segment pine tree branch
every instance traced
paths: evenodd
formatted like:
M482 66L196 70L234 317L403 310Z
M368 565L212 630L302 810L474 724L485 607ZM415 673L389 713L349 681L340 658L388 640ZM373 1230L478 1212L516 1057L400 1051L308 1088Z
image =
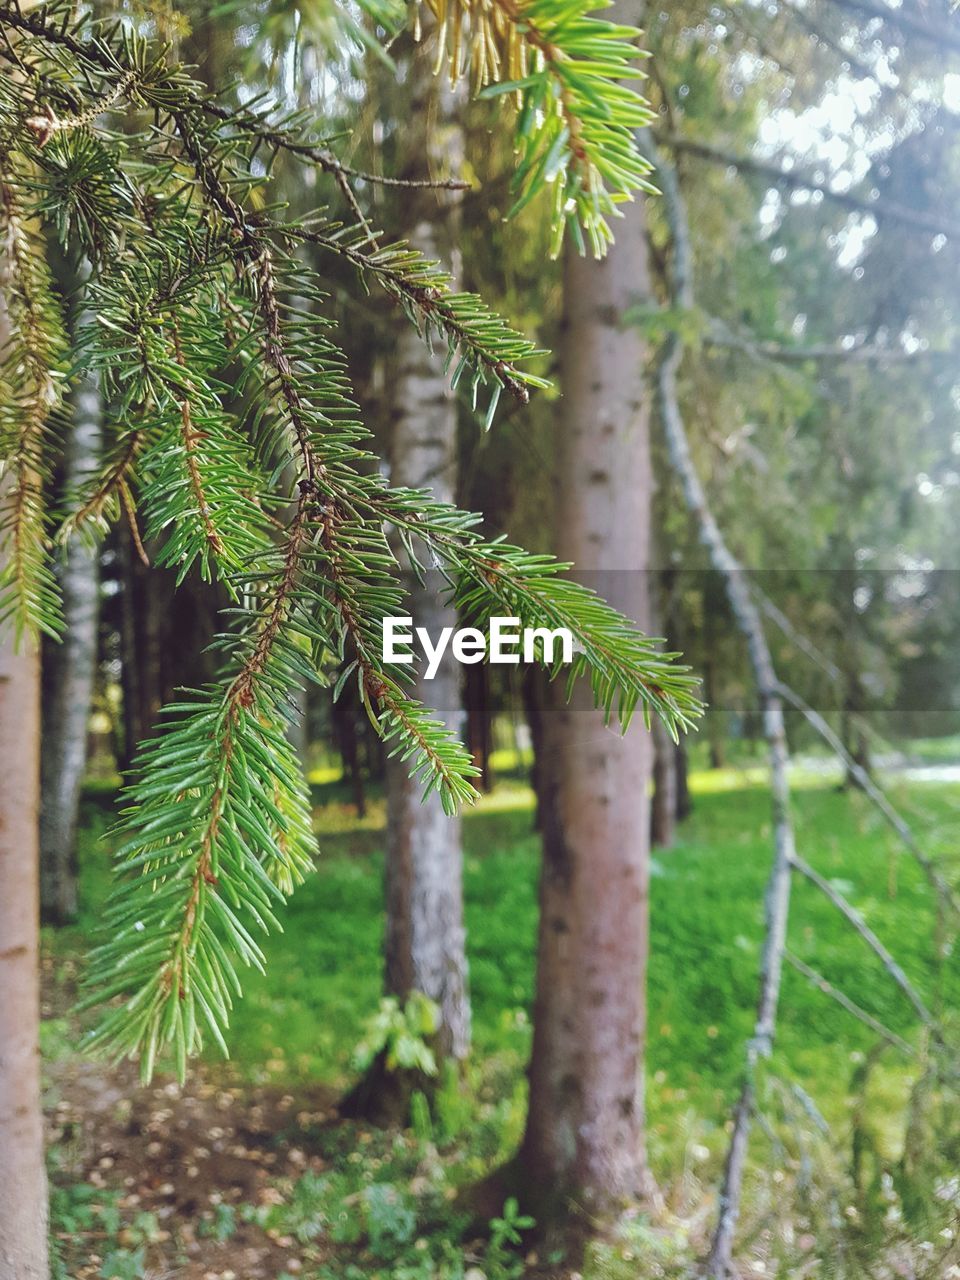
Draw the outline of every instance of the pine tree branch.
M325 232L288 224L281 229L284 235L314 244L348 261L363 275L371 275L393 296L406 303L415 314L418 329L424 334L435 328L447 338L452 352L459 349L473 368L483 367L521 404L529 403L529 386L544 388L549 385L546 381L516 369L517 362L544 354L531 343L516 333L472 295L453 293L450 288L450 277L441 267L404 242L371 251L363 241L343 239L343 228L335 223Z
M90 1002L106 1006L92 1042L112 1053L139 1053L145 1078L161 1053L173 1050L180 1074L208 1031L221 1045L241 965L263 963L255 932L275 927L274 905L309 868L314 844L303 774L284 732L294 691L338 659L342 683L355 673L362 698L387 745L450 810L472 797L472 759L440 719L403 691L412 671L382 660L382 621L401 612L403 588L385 528L393 522L405 547L427 545L452 583L475 607L569 626L581 643L572 674L588 674L598 703L626 723L637 705L662 716L675 732L699 713L694 680L616 611L560 576L557 564L476 535L476 517L415 491L390 489L376 469L347 379L345 358L329 336L323 281L287 248L294 237L264 196L269 179L254 171L257 132L209 109L195 82L127 25L105 27L61 5L29 14L0 7L0 29L14 11L18 55L37 86L52 77L60 92L38 101L70 104L66 115L33 107L29 126L19 97L0 82L0 125L38 169L30 206L90 258L89 322L81 326L78 366L98 373L118 427L113 457L72 519L81 525L126 516L139 549L138 503L159 560L183 574L197 560L233 593L232 628L215 642L226 658L218 680L164 709L159 734L139 752L117 853L119 884L107 912L108 937L95 954L89 977ZM403 246L375 246L354 203L359 228L314 227L327 245L393 293L427 339L439 332L459 362L451 377L495 382L488 422L500 388L539 385L512 363L535 352L476 299L452 293L440 268ZM154 113L151 126L109 134L96 117L116 103L118 82L134 110ZM223 406L238 404L237 425Z
M636 147L635 132L653 119L647 101L626 82L639 79L640 31L593 15L606 6L596 0L560 5L549 0L425 0L437 23L438 65L445 60L455 81L470 67L481 97L511 95L517 102L517 168L513 185L517 197L512 212L517 212L551 182L555 254L568 226L581 252L585 251L584 232L596 256L602 257L613 238L608 220L617 215L617 205L641 191L653 189L647 179L651 167Z
M36 641L42 632L56 640L62 631L59 588L46 556L48 547L43 482L50 469L45 452L48 421L61 400L58 370L65 347L62 324L42 246L19 205L10 151L0 152L0 239L3 294L10 321L8 336L0 354L0 475L7 470L12 478L0 508L0 540L6 547L0 579L0 626L12 618L17 639L26 634Z
M65 519L58 533L58 539L64 541L89 522L94 522L105 532L108 525L104 515L107 506L119 492L122 486L129 486L136 460L144 444L144 434L141 428L134 428L127 434L126 441L116 457L102 472L92 493L82 501L80 506Z
M128 791L132 803L121 829L128 839L116 854L123 879L107 910L114 934L96 950L86 984L93 992L84 1005L101 1004L115 994L127 996L125 1005L105 1012L88 1045L115 1055L142 1048L141 1073L149 1081L159 1051L172 1046L182 1078L188 1054L199 1049L205 1027L222 1047L232 993L239 994L236 963L262 965L262 953L240 916L245 912L258 928L278 927L270 904L303 877L309 865L312 842L305 800L291 774L291 750L276 728L276 663L290 664L291 654L283 655L284 634L298 601L305 554L311 535L312 490L304 486L284 542L279 571L248 632L241 636L239 670L222 685L166 712L180 719L140 753L137 779ZM283 793L284 804L268 803L250 772L268 762L273 794ZM199 758L176 751L199 733L203 745ZM153 886L146 899L139 891L144 884Z
M196 91L184 90L179 97L183 107L205 113L266 146L289 153L302 161L308 161L332 176L401 188L458 191L470 189L472 183L459 179L409 179L385 177L344 164L329 150L305 140L294 131L249 109L230 110L208 96ZM137 84L136 68L123 66L112 47L98 39L79 40L66 29L53 26L44 20L49 7L26 13L3 4L0 8L0 30L12 28L67 50L75 57L109 76L121 75L117 85L79 117L63 120L50 113L32 118L27 124L43 142L55 132L88 124ZM15 51L9 50L12 59L21 62ZM57 92L58 86L51 85L51 95Z

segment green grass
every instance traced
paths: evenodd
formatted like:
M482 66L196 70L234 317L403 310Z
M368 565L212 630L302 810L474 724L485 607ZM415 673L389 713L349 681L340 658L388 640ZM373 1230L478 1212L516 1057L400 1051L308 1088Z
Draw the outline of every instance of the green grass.
M666 1142L679 1117L692 1110L710 1127L720 1123L736 1083L752 1022L762 921L762 897L770 863L769 803L761 769L694 775L695 810L673 850L655 855L652 885L648 1085L652 1138ZM242 1078L294 1085L310 1079L341 1087L349 1080L351 1054L379 1000L381 975L383 806L376 797L364 822L358 824L338 784L315 786L316 817L322 855L317 874L297 893L285 915L285 932L267 941L267 974L250 973L230 1031L231 1071ZM519 1081L530 1041L539 846L531 827L531 794L515 781L507 781L465 819L465 888L476 1054L499 1062L509 1078ZM842 793L813 775L797 779L795 802L799 849L805 858L842 888L897 957L926 1000L955 1009L960 1003L960 954L949 955L938 973L933 937L935 919L930 891L921 875L862 795ZM786 969L781 1007L777 1068L808 1090L832 1124L843 1121L851 1076L875 1037L792 970ZM861 941L814 888L800 881L794 886L790 948L891 1028L914 1041L918 1035L911 1009ZM102 792L86 797L81 855L83 908L79 926L57 938L57 951L67 954L92 934L109 881L107 850L102 839L112 796ZM960 787L915 784L897 795L930 853L947 858L956 845L960 815ZM892 1112L909 1081L909 1063L889 1052L876 1079L880 1113Z

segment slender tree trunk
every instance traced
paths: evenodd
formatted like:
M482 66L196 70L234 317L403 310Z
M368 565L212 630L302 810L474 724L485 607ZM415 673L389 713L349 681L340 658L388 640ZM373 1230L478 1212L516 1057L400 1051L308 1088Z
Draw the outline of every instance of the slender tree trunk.
M790 901L791 871L797 859L789 788L789 756L780 686L759 613L745 581L743 569L728 548L708 503L691 455L677 393L676 374L684 352L679 334L671 333L665 341L655 377L658 408L671 463L678 478L689 513L697 525L699 535L724 586L733 617L744 638L762 708L762 720L769 761L774 855L765 897L765 932L760 961L759 990L753 1036L748 1043L741 1091L733 1113L733 1123L720 1192L718 1218L705 1268L713 1280L725 1280L731 1271L735 1233L739 1215L750 1128L754 1110L757 1061L773 1052ZM673 304L691 311L694 305L691 249L685 211L675 172L665 163L658 163L657 174L674 243ZM646 153L655 158L658 149L649 133L645 139Z
M655 847L670 849L674 843L677 812L677 777L674 742L660 721L654 721L653 728L654 758L653 763L653 788L651 808L651 844Z
M475 764L480 771L476 784L484 793L491 791L493 783L491 763L492 741L492 721L490 701L490 672L486 663L467 666L464 672L464 683L467 719L467 744Z
M38 882L39 738L39 658L32 650L14 654L10 632L0 634L0 845L0 1119L0 1280L47 1280L47 1199L40 1100L39 1017L39 886Z
M680 823L689 816L693 808L689 785L688 756L685 741L682 737L680 742L675 744L674 751L676 808L676 819Z
M20 651L15 651L11 627L0 625L0 1280L48 1280L47 1198L40 1083L39 1028L39 817L40 677L39 651L24 640ZM0 286L0 349L9 341L9 317Z
M333 703L331 713L337 746L341 758L344 776L349 781L357 816L363 818L366 814L366 800L363 776L358 756L357 727L357 700L353 685L348 682L337 701Z
M542 831L542 782L544 701L546 678L539 668L531 667L525 670L522 677L521 689L524 714L529 731L532 754L532 761L530 771L530 783L535 799L535 808L533 826L534 831Z
M650 840L652 847L668 849L674 844L677 811L677 781L675 765L675 745L667 729L658 718L652 723L653 753ZM651 588L650 617L651 629L664 636L670 636L665 616L669 611L664 602L664 597L669 598L669 585L662 572L651 576Z
M519 1160L541 1222L558 1217L567 1197L584 1205L590 1214L604 1214L650 1190L645 1156L643 1071L648 920L650 735L638 723L624 737L593 708L589 690L582 681L567 705L560 680L551 686L538 762L543 843L538 962L528 1120ZM647 579L651 485L643 340L639 329L621 324L626 308L649 297L643 202L629 207L617 227L617 242L606 261L595 262L568 251L565 264L565 322L561 353L563 390L559 428L558 553L640 626L648 625Z
M121 660L125 746L122 768L128 770L139 744L152 734L160 710L181 687L199 687L215 677L217 656L208 650L217 630L219 595L217 586L202 581L198 572L191 572L176 591L170 571L143 564L128 530L122 529L119 534L122 567Z
M61 925L75 918L77 907L76 829L81 786L86 765L89 722L97 660L99 585L99 550L75 535L65 547L60 573L65 631L62 643L44 643L43 674L40 831L41 909L44 922ZM72 397L73 429L66 454L63 483L67 493L79 488L88 474L96 469L101 433L102 406L97 381L89 376L80 382Z
M436 792L423 801L421 783L409 777L409 763L393 757L387 761L387 826L385 978L387 991L402 998L417 990L430 997L441 1010L437 1044L442 1056L462 1060L470 1049L470 1023L462 900L461 819L445 815ZM433 354L411 327L401 319L394 384L391 447L391 482L401 486L428 487L438 499L455 499L457 410L439 352ZM404 159L400 168L422 171L426 154L431 172L459 170L463 144L452 95L421 56L409 62L409 95L403 129ZM448 256L453 244L450 224L457 214L449 196L430 191L409 195L410 240L430 258ZM419 675L413 694L435 708L458 733L463 731L459 666L448 661L429 684ZM410 614L435 637L444 626L457 626L456 611L446 603L442 584L436 575L422 587L410 577Z

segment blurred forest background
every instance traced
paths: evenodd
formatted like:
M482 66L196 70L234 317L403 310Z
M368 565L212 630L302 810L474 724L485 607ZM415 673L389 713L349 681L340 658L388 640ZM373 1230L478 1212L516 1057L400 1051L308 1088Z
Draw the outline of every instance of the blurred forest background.
M217 6L96 3L172 45L206 83L321 113L335 154L361 174L352 190L370 226L412 239L544 350L535 370L552 381L527 404L502 403L490 431L468 395L448 396L444 368L381 295L358 292L351 265L301 244L329 291L356 396L396 479L434 487L532 551L578 552L577 513L607 498L573 493L570 468L617 470L617 455L598 442L604 414L639 415L650 449L622 462L650 515L650 552L630 534L583 579L614 598L631 594L616 578L643 579L648 625L703 678L703 726L676 744L656 726L615 806L651 884L645 1063L647 1198L610 1232L590 1232L576 1260L510 1172L528 1122L542 841L555 858L562 788L579 785L550 765L552 703L540 676L523 668L468 666L426 695L459 723L479 771L481 800L456 820L427 804L385 750L352 683L303 695L294 744L307 772L320 856L231 1014L228 1062L212 1043L181 1086L164 1065L152 1084L82 1056L75 992L111 886L111 829L122 777L165 703L213 678L212 642L226 598L194 568L180 586L123 522L96 549L77 537L58 555L67 633L43 646L41 859L44 1071L55 1274L70 1277L456 1278L686 1276L710 1247L735 1106L754 1025L774 827L761 689L731 575L760 620L784 699L795 847L815 874L795 880L774 1056L758 1065L733 1267L740 1276L960 1276L960 1111L953 1044L960 1029L960 967L952 886L960 877L960 580L955 565L960 487L960 20L946 0L761 0L615 7L645 30L644 90L657 115L641 151L657 154L660 190L629 209L607 264L554 260L548 202L535 199L508 221L514 140L499 104L448 86L404 30L405 12L317 0L225 0ZM49 497L55 503L91 477L113 410L91 379L71 391L69 441ZM272 191L294 217L343 199L335 178L277 154ZM451 609L430 588L415 599L418 621L448 624ZM464 178L467 189L393 187L375 177ZM58 288L83 309L76 264L57 263ZM687 472L666 431L674 416L686 426ZM585 439L562 446L574 410ZM581 786L598 787L587 751Z

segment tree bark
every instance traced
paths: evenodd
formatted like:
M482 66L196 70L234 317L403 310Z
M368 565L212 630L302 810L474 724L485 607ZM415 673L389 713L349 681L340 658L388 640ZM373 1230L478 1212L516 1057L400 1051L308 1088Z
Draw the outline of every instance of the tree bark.
M76 830L81 787L87 759L88 730L97 660L99 598L99 551L75 534L65 547L59 574L65 630L62 642L44 643L41 758L40 860L41 911L44 922L61 926L75 918L77 907ZM101 434L102 407L96 378L84 377L72 395L73 428L65 458L63 484L67 493L79 489L87 475L96 470Z
M691 814L693 808L689 785L688 756L685 741L681 736L681 741L674 748L676 808L676 821L681 822Z
M387 763L387 825L385 979L387 992L404 998L415 990L432 998L441 1013L436 1045L441 1056L464 1060L471 1042L462 900L461 819L445 815L436 792L423 801L421 783L409 777L409 763L392 757ZM391 440L391 483L402 486L427 487L441 500L455 500L457 411L440 352L433 352L404 320L397 344ZM426 153L432 172L459 169L463 140L450 90L433 76L425 59L419 57L409 62L409 96L403 132L404 159L400 169L422 169ZM453 246L450 223L457 217L451 197L430 191L408 194L409 239L429 258L443 257ZM459 667L448 660L430 683L419 674L411 692L436 710L460 734L463 730ZM410 577L409 614L435 638L443 626L457 626L455 609L446 602L440 575L432 575L424 587Z
M530 667L523 672L521 690L524 715L529 732L532 755L530 770L530 784L535 800L533 829L538 832L542 830L541 782L543 753L543 721L545 692L547 678L540 668Z
M6 629L0 636L0 845L0 1069L0 1280L47 1280L47 1198L40 1097L39 1020L39 887L38 883L39 737L39 658L33 649L14 654L10 633Z
M341 757L344 778L349 781L353 801L358 818L366 816L366 799L363 775L358 756L357 727L357 698L352 684L349 680L337 701L332 704L331 715L337 747Z
M565 1201L571 1197L594 1217L647 1193L643 1072L648 924L650 735L637 723L624 737L593 708L589 689L582 681L567 705L561 680L551 685L538 764L543 846L534 1038L530 1070L530 1106L519 1162L539 1220L559 1219ZM621 324L626 308L650 297L643 203L627 207L609 258L599 263L567 252L564 281L565 319L561 353L563 388L558 445L557 554L576 563L578 573L642 627L648 624L647 578L651 487L643 339L639 329Z
M143 564L127 528L119 531L123 599L121 603L121 679L123 695L124 748L121 769L129 770L139 745L152 734L160 711L180 687L198 687L215 678L217 658L208 649L217 631L219 587L202 581L197 571L191 572L176 591L172 572Z
M653 787L651 807L651 844L655 847L669 849L674 844L677 813L677 775L674 743L666 729L659 720L653 722Z
M677 815L677 778L675 764L675 744L662 722L655 717L652 723L653 753L650 829L650 842L652 847L668 849L674 844ZM652 588L649 615L651 627L656 633L669 638L671 629L667 624L669 612L670 588L669 574L661 572L651 577ZM668 638L668 647L675 647Z
M475 764L480 771L476 783L477 788L486 794L491 790L493 783L491 762L492 744L492 720L490 698L490 672L486 663L467 666L464 672L464 684L467 720L467 744Z

